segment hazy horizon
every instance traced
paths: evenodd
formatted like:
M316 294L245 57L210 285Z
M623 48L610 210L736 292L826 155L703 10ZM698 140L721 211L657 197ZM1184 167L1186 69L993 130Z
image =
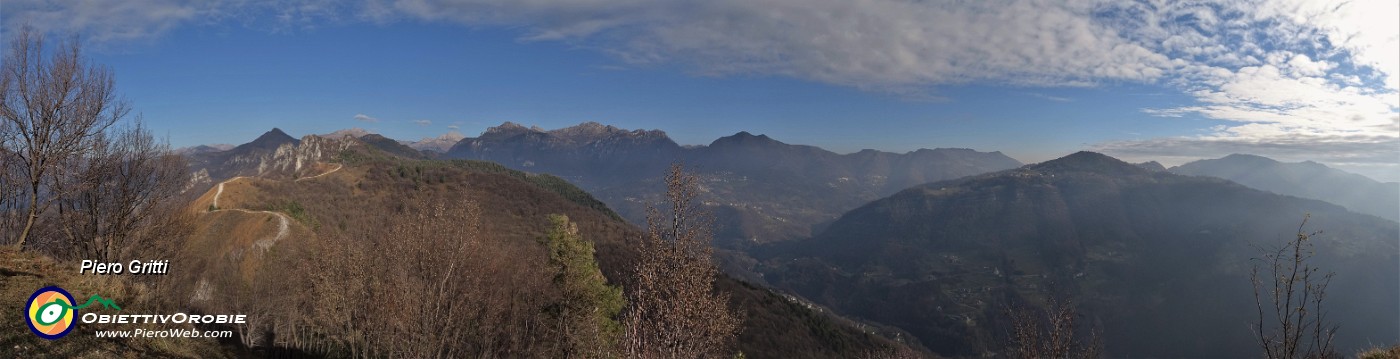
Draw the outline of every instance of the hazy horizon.
M1098 151L1132 162L1155 160L1169 165L1245 152L1288 162L1310 160L1384 181L1400 181L1400 37L1396 2L1267 1L1259 3L1225 0L1203 4L1154 6L1098 1L1052 4L1017 1L1003 3L809 2L771 0L754 2L668 3L644 6L624 1L601 1L570 5L505 2L372 1L351 3L203 2L190 5L141 0L114 7L92 3L6 2L3 16L5 40L26 22L49 36L79 35L92 61L113 68L119 89L153 130L179 147L245 141L274 126L303 135L359 126L404 141L457 131L469 137L505 120L555 129L591 120L628 129L663 129L680 144L702 144L743 130L847 154L867 148L900 153L920 148L953 147L1003 152L1024 162L1039 162L1082 150Z
M227 357L820 358L1376 357L1400 355L1400 135L1400 0L349 0L0 0L0 129L0 312L25 313L24 325L0 326L0 357L93 356Z

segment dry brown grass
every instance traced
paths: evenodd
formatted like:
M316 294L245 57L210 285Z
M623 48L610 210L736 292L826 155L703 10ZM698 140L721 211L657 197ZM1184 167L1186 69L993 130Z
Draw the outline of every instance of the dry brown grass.
M357 303L400 300L385 295L389 281L411 283L413 278L398 270L384 270L383 258L403 258L415 245L385 239L389 230L426 210L422 198L449 204L469 200L478 206L483 245L473 261L484 267L477 278L495 278L486 282L463 284L483 294L466 302L491 309L467 322L482 323L454 353L466 355L523 356L550 356L561 338L551 338L532 315L559 293L549 283L544 250L538 239L550 229L549 214L564 214L577 224L579 233L595 246L600 268L611 283L621 283L635 265L641 232L583 200L567 198L558 191L524 179L530 175L483 171L470 162L380 160L352 164L330 175L304 181L241 179L226 185L219 207L264 209L289 201L297 203L315 227L294 226L293 233L254 265L236 267L225 258L231 249L243 247L275 228L275 223L259 223L256 216L221 212L206 213L216 186L191 206L201 216L199 228L186 249L193 255L184 278L167 286L173 291L192 292L200 279L213 282L237 301L236 309L264 319L247 327L246 344L260 348L297 348L306 352L346 356L376 351L406 355L407 341L373 342L367 324L403 331L405 326L393 324L405 308L378 313L346 310ZM720 289L745 293L731 297L730 306L741 306L751 313L752 340L739 342L739 348L753 353L808 353L851 357L865 351L891 347L888 343L786 302L760 289L720 277ZM805 345L804 349L782 348L764 336L782 335L785 343ZM215 281L213 274L233 272L249 274ZM283 308L264 306L259 303L279 303ZM289 299L277 293L295 293Z
M101 339L95 337L94 330L128 330L138 328L153 330L170 328L193 329L189 325L79 324L72 333L58 340L46 340L33 335L19 319L25 317L22 313L26 300L37 289L54 284L68 291L80 301L93 294L98 294L115 301L125 313L157 314L165 312L164 302L169 298L150 284L131 280L126 276L75 275L79 264L73 261L58 261L40 254L16 252L7 248L0 248L0 314L5 318L15 318L12 325L0 326L0 350L6 357L107 358L169 357L180 358L230 358L232 352L214 340L194 338L155 338ZM85 311L106 312L106 309L86 309Z
M1357 354L1357 358L1362 359L1400 359L1400 345L1387 347L1375 347L1361 352Z

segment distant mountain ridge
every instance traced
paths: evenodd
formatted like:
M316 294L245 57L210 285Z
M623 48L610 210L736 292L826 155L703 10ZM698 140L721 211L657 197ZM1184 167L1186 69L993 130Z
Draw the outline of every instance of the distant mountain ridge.
M326 136L308 135L300 139L294 138L277 128L273 128L252 141L224 151L195 151L184 153L193 175L184 192L192 195L205 191L219 181L239 176L258 176L283 179L297 177L321 170L320 163L336 157L342 151L351 147L366 144L360 140L345 136L335 139Z
M1138 167L1152 171L1160 172L1161 171L1167 171L1167 168L1158 162L1156 161L1150 161L1134 164Z
M511 170L495 163L455 160L425 160L409 158L391 151L408 147L375 134L337 140L311 134L292 144L271 130L262 145L245 147L243 152L220 155L227 163L203 163L226 175L246 176L214 189L206 186L191 208L201 213L188 243L197 249L198 264L179 273L181 287L221 301L193 300L220 306L233 301L260 301L268 298L230 295L247 286L230 278L256 278L263 286L297 277L269 264L274 255L243 255L260 239L279 232L278 217L295 218L279 223L287 234L263 248L287 248L276 255L315 254L300 249L335 244L334 240L367 239L351 236L356 228L393 226L387 219L413 202L406 200L419 195L451 203L469 200L482 206L482 226L488 235L483 241L516 243L529 250L507 260L544 266L545 244L539 240L548 232L548 214L566 214L582 237L593 244L599 267L611 283L626 283L638 254L640 233L589 194L553 176ZM715 282L717 289L730 295L729 305L745 313L736 348L754 357L851 357L893 346L893 342L873 333L884 328L865 327L806 307L791 299L721 274ZM271 143L281 143L268 152ZM322 288L300 288L311 292ZM298 170L316 168L312 173Z
M1171 168L1170 172L1186 175L1209 176L1227 179L1250 187L1287 195L1323 200L1340 205L1357 212L1369 214L1400 222L1400 183L1382 183L1361 175L1334 169L1312 161L1285 163L1261 156L1241 154L1232 154L1219 159L1199 160Z
M721 242L764 242L802 237L845 210L912 185L1017 167L1021 163L998 152L981 152L965 149L926 149L900 154L868 150L850 154L839 154L812 146L787 144L764 135L744 132L720 138L705 146L681 146L660 130L629 130L593 122L552 130L509 122L487 129L479 137L462 139L447 152L445 157L494 161L514 169L553 174L567 179L590 191L634 223L643 219L645 205L660 199L660 176L671 163L679 161L706 178L706 193L701 197L716 210Z
M943 356L976 356L1003 352L1010 324L1004 310L1019 305L1041 306L1050 297L1068 298L1078 305L1086 323L1098 324L1110 357L1154 355L1169 357L1238 357L1258 354L1246 324L1254 307L1248 276L1250 259L1259 256L1255 245L1270 245L1289 239L1303 217L1312 214L1307 230L1317 230L1317 265L1337 274L1328 290L1329 315L1344 328L1337 341L1344 353L1365 345L1368 338L1393 338L1400 334L1396 303L1400 297L1400 244L1398 223L1354 213L1332 204L1259 191L1225 180L1152 171L1101 154L1081 152L1055 160L992 173L915 186L850 211L813 238L771 244L756 249L757 269L769 282L843 314L903 329Z
M439 153L446 153L458 142L466 137L454 130L437 137L426 137L418 141L401 141L406 145L416 150L423 151L429 151Z

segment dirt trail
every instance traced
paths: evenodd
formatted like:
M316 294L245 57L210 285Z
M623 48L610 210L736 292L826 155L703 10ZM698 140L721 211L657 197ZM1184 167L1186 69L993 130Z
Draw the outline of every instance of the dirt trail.
M217 189L212 201L213 208L210 212L229 210L247 213L260 213L274 215L279 219L279 225L278 232L270 238L257 240L254 244L255 247L265 251L273 245L287 236L290 230L288 217L283 213L271 211L252 210L237 208L219 208L218 201L223 192L225 184L239 179L248 178L244 176L238 176L229 179L218 184ZM343 168L343 165L339 165L334 169L314 176L299 178L293 182L324 176L335 172Z
M229 179L218 184L216 194L213 199L212 203L213 207L218 208L218 202L219 198L223 192L225 183L244 178L247 178L243 176L238 176Z
M343 165L338 164L336 168L321 174L316 175L307 177L299 178L294 181L297 182L304 180L312 179L330 174L335 172L343 168Z

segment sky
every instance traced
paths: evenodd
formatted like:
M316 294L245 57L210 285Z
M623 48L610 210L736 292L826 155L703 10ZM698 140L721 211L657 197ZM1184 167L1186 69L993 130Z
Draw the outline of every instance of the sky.
M470 136L506 121L552 129L593 121L629 129L661 129L680 144L702 144L742 131L846 153L868 148L899 152L922 148L955 147L1002 152L1030 164L1086 149L1133 162L1156 160L1169 166L1234 153L1258 154L1285 161L1311 160L1385 181L1400 181L1400 1L1213 0L1203 1L994 0L982 1L828 0L486 0L308 1L210 0L55 1L9 0L0 3L0 37L8 41L25 23L54 41L78 36L90 62L113 69L119 91L148 126L176 146L247 142L275 126L297 137L357 127L405 141L455 132Z

